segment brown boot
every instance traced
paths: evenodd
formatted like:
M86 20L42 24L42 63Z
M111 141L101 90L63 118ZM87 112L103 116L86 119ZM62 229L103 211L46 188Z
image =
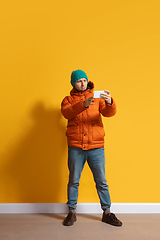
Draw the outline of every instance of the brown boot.
M116 215L112 213L105 214L105 212L103 213L102 222L104 222L110 224L114 226L122 226L122 222L116 218L118 217L114 216Z
M74 213L71 211L70 211L65 219L64 218L63 225L65 226L69 226L73 225L76 220L77 220L76 215L76 213Z

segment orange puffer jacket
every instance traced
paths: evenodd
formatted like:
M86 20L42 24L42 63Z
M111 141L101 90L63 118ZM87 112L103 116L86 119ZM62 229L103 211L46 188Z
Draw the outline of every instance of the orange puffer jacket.
M101 114L105 117L111 117L115 115L116 111L116 106L115 102L112 97L112 105L108 104L104 100L100 98L96 98L94 105L91 105L87 108L84 107L83 103L87 97L93 97L94 85L91 81L90 83L89 81L87 90L84 92L78 92L73 88L70 93L70 96L66 96L63 100L61 104L61 111L63 115L68 121L67 129L66 134L68 142L68 146L80 148L87 150L91 149L100 148L104 146L104 138L105 134L102 121Z

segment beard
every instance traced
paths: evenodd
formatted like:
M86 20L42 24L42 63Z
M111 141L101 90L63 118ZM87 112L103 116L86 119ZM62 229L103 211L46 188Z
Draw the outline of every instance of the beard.
M86 87L86 89L80 91L80 92L84 92L88 89Z
M88 89L87 88L83 90L78 90L78 89L74 87L76 90L76 91L80 92L84 92Z

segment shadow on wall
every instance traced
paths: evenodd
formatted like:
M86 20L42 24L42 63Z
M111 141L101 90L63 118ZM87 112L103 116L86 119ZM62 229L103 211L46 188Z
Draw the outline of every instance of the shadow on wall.
M62 193L62 188L66 189L67 178L68 178L66 153L67 147L65 133L66 125L61 121L63 118L59 109L45 108L44 103L37 103L31 111L31 117L33 120L33 126L14 144L5 156L5 160L6 164L3 170L4 177L3 179L5 187L5 202L36 202L60 202L61 199L66 197L66 191Z

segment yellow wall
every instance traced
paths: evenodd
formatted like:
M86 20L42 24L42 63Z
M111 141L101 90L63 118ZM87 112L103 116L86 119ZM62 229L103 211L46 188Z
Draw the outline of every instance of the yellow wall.
M90 80L95 83L95 90L109 90L117 103L118 112L113 118L103 119L106 132L105 142L106 158L106 173L112 202L160 202L160 182L159 178L160 160L159 142L160 130L160 109L159 105L160 95L160 19L159 14L160 4L159 0L111 0L104 0L96 1L90 0L44 1L32 0L26 1L8 0L1 3L0 14L1 30L0 35L0 199L1 203L40 202L66 202L66 190L68 177L67 160L67 147L65 134L66 120L61 116L60 109L61 100L71 91L70 78L71 71L80 68L86 72ZM80 184L79 202L99 202L91 172L86 164Z

